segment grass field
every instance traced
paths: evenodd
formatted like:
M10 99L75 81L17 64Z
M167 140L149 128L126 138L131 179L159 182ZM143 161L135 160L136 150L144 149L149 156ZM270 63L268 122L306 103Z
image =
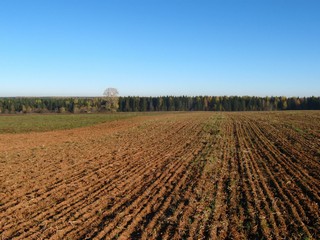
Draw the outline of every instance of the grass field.
M208 112L168 113L138 116L75 129L47 132L34 132L14 134L0 134L0 239L320 239L320 111L291 112L262 112L216 113Z
M141 113L117 113L115 114L52 114L43 115L45 114L22 115L0 116L0 133L14 133L37 132L41 132L55 130L69 129L82 127L89 126L100 123L117 120L129 118L141 115L144 115Z

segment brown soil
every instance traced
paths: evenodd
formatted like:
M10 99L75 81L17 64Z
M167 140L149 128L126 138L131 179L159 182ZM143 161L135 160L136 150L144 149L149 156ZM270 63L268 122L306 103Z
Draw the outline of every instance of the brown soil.
M320 111L307 112L255 113L198 113L167 114L116 121L79 129L41 133L17 134L2 134L0 140L0 239L7 239L280 239L320 239Z

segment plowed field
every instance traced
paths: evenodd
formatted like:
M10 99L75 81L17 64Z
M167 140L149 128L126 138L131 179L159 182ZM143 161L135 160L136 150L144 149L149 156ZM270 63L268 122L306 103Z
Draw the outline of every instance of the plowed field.
M224 113L173 113L151 116L141 116L77 129L46 132L0 135L0 239L320 239L320 112L306 112Z

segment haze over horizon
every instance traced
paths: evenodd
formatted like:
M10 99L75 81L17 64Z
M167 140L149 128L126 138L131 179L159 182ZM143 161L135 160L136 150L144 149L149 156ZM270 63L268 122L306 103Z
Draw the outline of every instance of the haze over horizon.
M95 1L73 0L39 1L5 0L0 2L0 97L29 96L101 96L106 87L116 87L122 96L202 95L229 96L233 95L264 96L320 96L320 2L315 0L271 1L237 1L233 0L221 1L183 1L179 0L167 1L133 1L125 0Z

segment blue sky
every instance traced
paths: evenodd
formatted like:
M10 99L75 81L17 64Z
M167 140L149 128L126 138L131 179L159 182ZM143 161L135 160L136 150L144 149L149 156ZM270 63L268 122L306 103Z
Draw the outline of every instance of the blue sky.
M169 0L57 0L51 1L37 0L0 0L0 96L101 96L106 87L116 87L122 96L131 95L149 96L168 95L247 95L264 96L268 95L303 96L320 95L320 1L316 0L233 0Z

